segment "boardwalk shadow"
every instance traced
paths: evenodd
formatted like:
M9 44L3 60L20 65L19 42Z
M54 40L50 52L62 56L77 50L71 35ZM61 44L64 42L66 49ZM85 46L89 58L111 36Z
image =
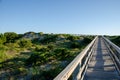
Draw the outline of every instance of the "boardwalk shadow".
M97 51L95 52L97 52L95 58L96 56L96 62L94 68L93 66L93 70L100 69L100 70L104 70L104 66L103 68L104 64L104 62L103 55L101 47L101 41L102 40L98 39ZM99 60L98 61L98 59L99 59Z

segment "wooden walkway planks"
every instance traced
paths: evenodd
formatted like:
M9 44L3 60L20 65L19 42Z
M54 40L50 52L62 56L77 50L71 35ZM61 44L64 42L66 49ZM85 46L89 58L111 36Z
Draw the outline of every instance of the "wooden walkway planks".
M87 71L86 71L85 75L84 80L120 80L120 76L119 76L114 64L110 56L107 48L105 44L102 39L102 38L99 37L97 41L96 42L96 43L93 54L92 53L92 57L89 64L88 65Z

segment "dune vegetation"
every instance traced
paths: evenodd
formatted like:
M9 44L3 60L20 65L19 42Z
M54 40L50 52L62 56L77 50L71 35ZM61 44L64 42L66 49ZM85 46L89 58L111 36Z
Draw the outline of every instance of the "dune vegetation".
M53 78L57 75L74 59L85 47L87 45L93 40L94 36L79 35L63 34L45 34L42 32L37 33L33 32L27 32L23 34L19 34L12 32L7 32L3 34L1 32L0 37L0 80L41 80L53 80Z
M105 36L115 44L120 47L120 36Z

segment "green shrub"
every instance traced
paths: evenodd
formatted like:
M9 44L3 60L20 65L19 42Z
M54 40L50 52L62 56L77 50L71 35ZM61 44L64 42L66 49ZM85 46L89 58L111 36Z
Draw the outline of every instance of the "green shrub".
M14 43L17 38L18 40L18 34L17 34L13 32L7 32L5 33L4 34L5 38L6 36L6 42L9 43Z
M69 36L68 35L67 40L69 40L73 41L77 39L76 36Z
M40 41L42 44L47 44L51 42L55 42L57 40L58 36L59 35L47 35L44 37L45 38Z
M78 42L73 42L70 44L70 48L80 48L81 46L82 45Z
M2 34L0 34L0 45L6 42L6 37Z
M32 65L30 66L34 65L37 65L37 63L44 64L42 63L46 63L47 59L47 57L45 53L37 52L33 52L35 53L32 53L30 57L26 60L25 64L28 65Z
M84 37L83 41L82 42L82 43L87 44L91 42L92 40L90 38Z
M0 50L0 62L2 62L6 60L7 60L7 56L4 50Z
M42 47L37 47L36 46L35 51L40 52L49 52L49 48L44 47L40 48Z
M71 54L69 50L65 48L57 48L59 49L55 49L54 52L54 56L59 60L67 60L67 58L71 56Z
M119 46L120 46L120 36L111 36L110 39L112 42Z
M23 39L22 39L18 41L19 46L22 48L27 48L32 46L31 40Z
M54 49L54 45L51 44L46 47L50 50L53 50Z

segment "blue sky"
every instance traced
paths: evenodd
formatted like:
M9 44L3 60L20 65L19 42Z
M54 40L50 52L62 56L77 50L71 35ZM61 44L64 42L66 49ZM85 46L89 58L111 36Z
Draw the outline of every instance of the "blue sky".
M0 33L9 32L24 33L30 31L38 32L51 33L60 33L85 34L104 35L119 35L120 33L120 0L0 0Z

